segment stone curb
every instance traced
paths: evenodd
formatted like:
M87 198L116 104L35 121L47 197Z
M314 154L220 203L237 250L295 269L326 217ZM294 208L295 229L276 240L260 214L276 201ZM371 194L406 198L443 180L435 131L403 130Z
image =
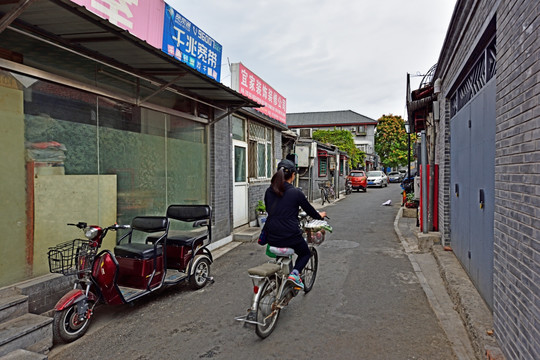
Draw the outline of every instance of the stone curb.
M449 295L466 328L477 359L483 359L502 360L505 359L493 334L493 315L464 270L452 251L445 251L442 246L433 246L432 251L438 266L439 271Z

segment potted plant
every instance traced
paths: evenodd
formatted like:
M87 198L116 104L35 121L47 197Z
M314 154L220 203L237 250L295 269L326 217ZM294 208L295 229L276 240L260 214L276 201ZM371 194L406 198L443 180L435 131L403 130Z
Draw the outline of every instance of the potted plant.
M259 227L262 227L264 224L266 220L267 216L266 207L263 201L261 200L259 200L257 205L255 209L257 213L257 218Z
M414 193L408 193L406 196L405 207L408 208L418 208L418 201L414 199Z

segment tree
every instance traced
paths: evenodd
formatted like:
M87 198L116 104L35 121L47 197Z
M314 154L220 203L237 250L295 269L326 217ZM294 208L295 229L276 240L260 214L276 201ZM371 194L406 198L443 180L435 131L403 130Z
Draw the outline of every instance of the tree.
M337 146L339 150L346 152L350 158L350 167L355 168L360 164L364 165L365 157L365 153L357 148L354 143L353 135L347 130L339 130L335 129L333 130L317 130L313 132L313 139L322 143L329 143Z
M408 136L405 129L403 117L390 114L391 115L383 115L378 121L375 137L375 150L381 159L382 166L395 167L407 165L408 159ZM416 135L411 134L411 145L416 141Z

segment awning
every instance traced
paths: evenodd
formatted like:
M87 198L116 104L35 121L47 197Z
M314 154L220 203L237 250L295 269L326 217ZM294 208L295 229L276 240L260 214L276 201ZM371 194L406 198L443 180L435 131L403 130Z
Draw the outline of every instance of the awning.
M437 100L437 95L433 94L434 90L433 85L429 85L420 89L415 90L411 92L410 87L410 77L407 73L407 102L406 102L409 124L411 133L415 133L424 130L426 127L426 123L427 117L432 108L433 101Z
M218 82L202 74L116 26L68 0L13 0L0 2L0 48L25 56L23 63L53 73L57 70L58 74L65 75L65 68L57 68L54 63L46 67L40 61L44 56L43 51L53 47L65 53L91 60L98 65L104 65L105 71L112 69L112 73L107 75L112 79L119 74L124 75L140 80L146 84L146 93L141 95L141 101L147 101L165 91L173 91L174 93L225 111L227 107L260 107L261 105ZM69 64L69 57L63 56L59 61L65 61L61 65L76 67L76 64ZM31 39L35 44L30 47L24 39ZM116 79L121 82L126 79Z

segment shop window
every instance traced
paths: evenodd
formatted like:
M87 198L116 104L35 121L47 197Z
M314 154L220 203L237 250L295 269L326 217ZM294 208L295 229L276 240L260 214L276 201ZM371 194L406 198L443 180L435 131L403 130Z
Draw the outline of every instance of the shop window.
M344 173L345 162L344 159L340 159L339 168L340 166L340 175L343 175Z
M249 126L249 142L248 146L249 156L249 177L253 179L267 179L272 177L272 170L273 138L272 129L250 121Z
M62 155L59 159L43 158L44 151L34 151L36 158L29 158L37 173L86 176L105 175L115 175L116 205L116 220L128 224L135 215L162 215L170 203L200 204L207 202L207 133L204 124L125 103L43 80L33 79L33 84L25 91L31 95L24 96L24 137L27 148L49 142L61 145ZM102 186L95 191L104 191Z

